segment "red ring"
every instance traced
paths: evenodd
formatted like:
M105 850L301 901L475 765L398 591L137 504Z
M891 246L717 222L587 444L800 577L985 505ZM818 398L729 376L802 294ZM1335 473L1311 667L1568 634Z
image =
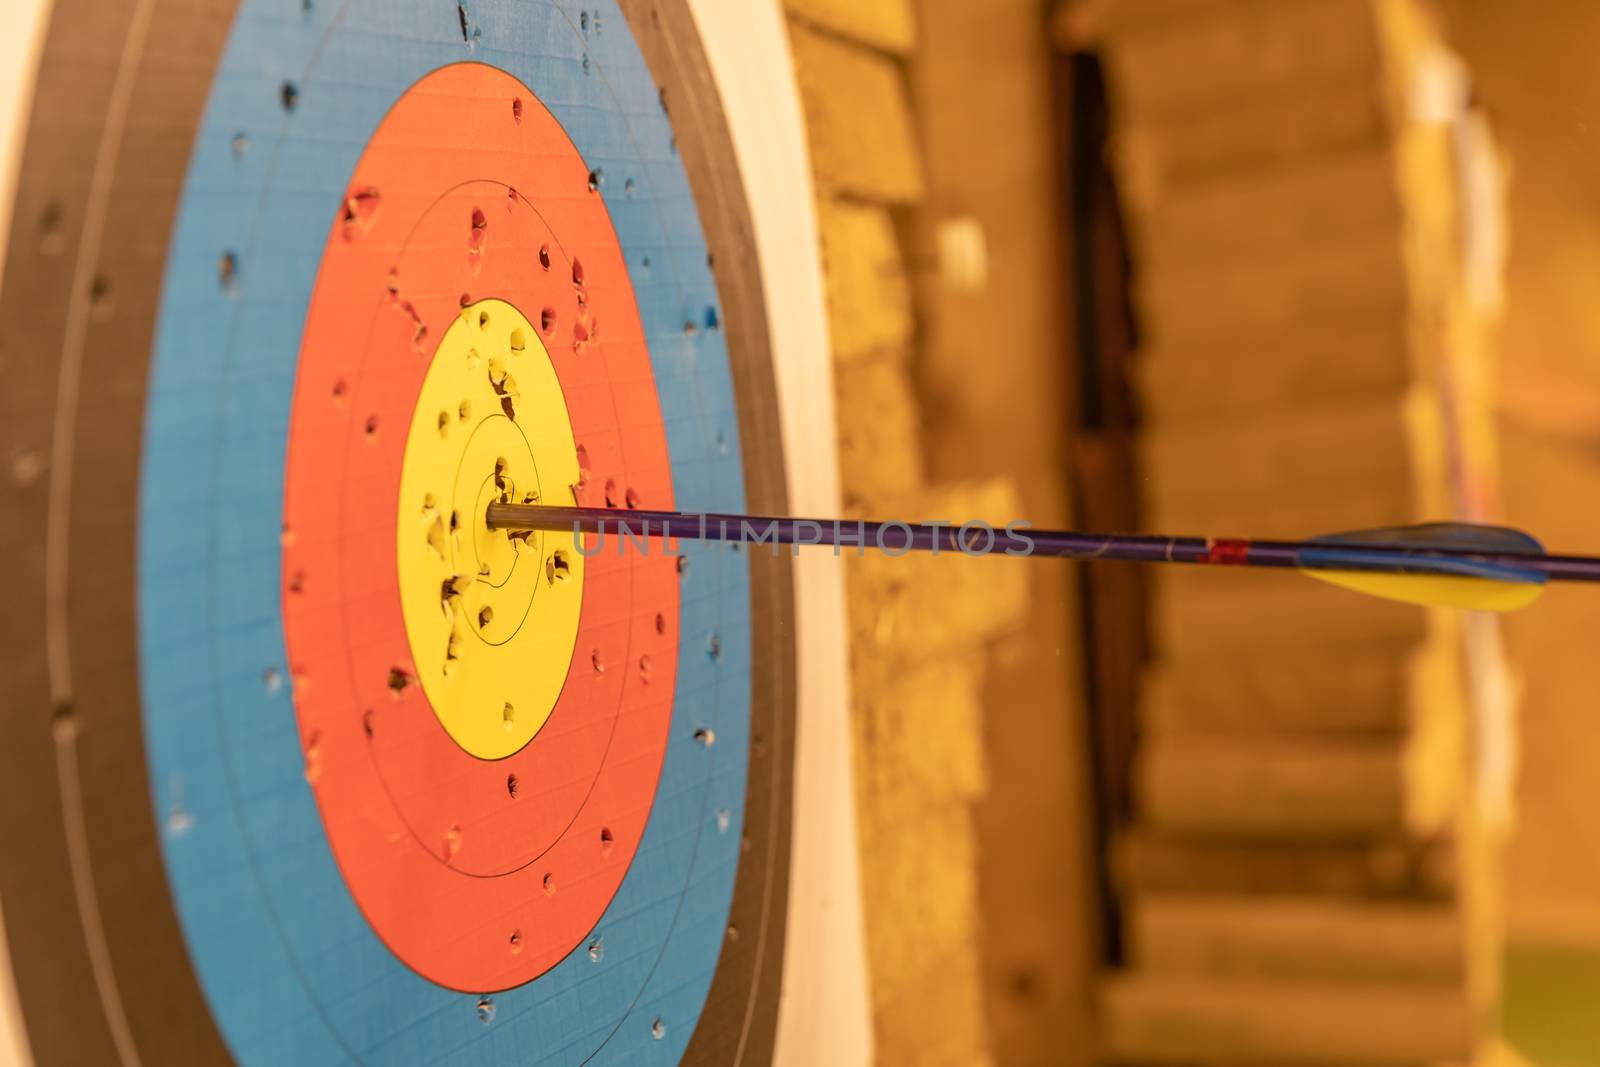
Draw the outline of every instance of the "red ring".
M293 407L285 489L284 620L307 766L336 862L367 921L401 960L441 986L481 993L527 982L563 959L594 927L620 884L644 831L661 766L674 695L677 627L657 633L656 613L675 619L679 600L673 561L660 555L599 556L588 559L575 657L550 720L531 743L503 761L476 760L451 741L415 683L393 691L391 680L415 675L402 618L394 553L396 506L404 440L433 346L466 299L506 299L539 327L546 308L555 312L551 332L541 330L590 473L579 501L596 505L607 481L633 489L644 507L673 507L670 465L649 356L626 267L602 199L589 188L589 170L552 115L515 78L485 65L459 64L433 72L405 94L376 131L350 183L348 207L333 225L308 316ZM593 654L621 669L595 672Z

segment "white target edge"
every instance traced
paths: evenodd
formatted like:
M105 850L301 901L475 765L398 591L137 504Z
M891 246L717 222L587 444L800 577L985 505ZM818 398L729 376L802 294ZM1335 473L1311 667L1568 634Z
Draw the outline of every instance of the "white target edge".
M767 307L791 514L840 514L834 395L818 225L803 114L780 0L689 0L719 92L751 212ZM775 1061L781 1067L822 1063L851 1065L871 1063L872 1037L860 887L842 567L829 553L809 552L794 557L798 691L788 914Z

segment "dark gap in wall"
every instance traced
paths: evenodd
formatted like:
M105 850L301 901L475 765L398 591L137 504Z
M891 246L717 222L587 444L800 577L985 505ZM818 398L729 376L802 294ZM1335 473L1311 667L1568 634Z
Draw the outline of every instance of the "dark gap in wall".
M1076 525L1087 530L1123 532L1140 530L1136 440L1139 425L1129 381L1137 339L1130 299L1128 246L1117 192L1106 156L1110 104L1100 58L1089 52L1061 52L1054 58L1062 159L1066 256L1072 318L1069 340L1075 390L1071 439L1072 502ZM1110 850L1116 834L1131 818L1131 767L1135 738L1139 672L1148 654L1147 593L1144 570L1125 563L1086 563L1080 574L1088 739L1094 792L1100 923L1104 961L1110 966L1124 962L1121 924L1110 864Z

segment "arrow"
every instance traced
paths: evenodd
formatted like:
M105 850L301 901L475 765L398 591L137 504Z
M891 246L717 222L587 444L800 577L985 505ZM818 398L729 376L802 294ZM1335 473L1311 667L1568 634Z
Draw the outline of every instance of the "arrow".
M1108 534L1034 529L1018 521L1001 530L987 525L808 519L731 514L491 503L485 516L489 528L512 530L564 530L645 541L654 538L800 547L817 545L881 551L894 555L920 551L1177 564L1286 568L1360 593L1408 603L1494 611L1513 611L1535 601L1549 581L1600 582L1600 557L1549 555L1531 535L1505 527L1460 523L1440 523L1362 530L1293 541Z

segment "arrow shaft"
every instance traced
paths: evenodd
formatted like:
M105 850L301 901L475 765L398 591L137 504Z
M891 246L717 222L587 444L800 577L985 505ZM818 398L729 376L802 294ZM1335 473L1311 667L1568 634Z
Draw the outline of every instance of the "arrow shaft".
M1541 574L1548 580L1600 582L1600 558L1350 542L1253 540L1111 534L1058 530L1036 530L1019 523L1001 529L981 524L914 523L757 516L732 513L705 513L493 503L488 506L486 521L491 528L518 530L572 530L623 538L803 546L818 545L902 554L911 551L943 551L1073 559L1244 566L1295 569L1359 570L1385 573L1491 577L1489 567L1511 567Z

